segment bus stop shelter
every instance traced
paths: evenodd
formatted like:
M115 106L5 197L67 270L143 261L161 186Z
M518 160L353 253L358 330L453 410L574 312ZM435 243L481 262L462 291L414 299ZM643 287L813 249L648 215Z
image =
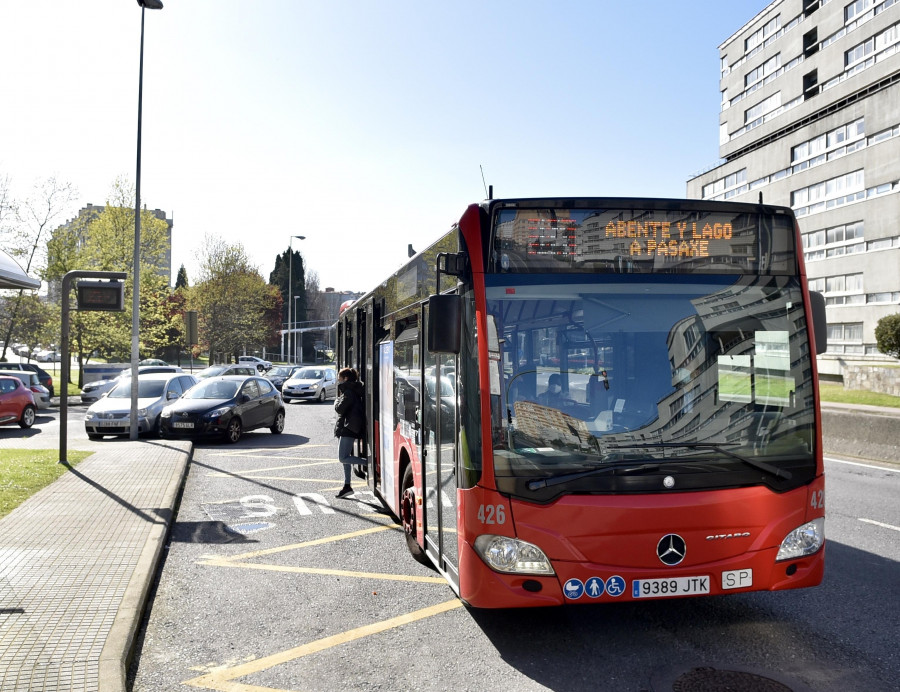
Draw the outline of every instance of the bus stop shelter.
M41 284L40 280L29 277L9 254L0 249L0 289L25 289L34 290L40 288Z

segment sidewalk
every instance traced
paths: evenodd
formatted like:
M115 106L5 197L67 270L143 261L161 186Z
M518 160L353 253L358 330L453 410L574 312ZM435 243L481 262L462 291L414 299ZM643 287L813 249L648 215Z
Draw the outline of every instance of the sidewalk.
M72 439L68 448L96 452L0 520L0 692L31 690L124 690L127 663L170 526L193 449L191 442L157 440L92 442ZM47 448L47 437L36 439L3 439L0 446L11 448Z

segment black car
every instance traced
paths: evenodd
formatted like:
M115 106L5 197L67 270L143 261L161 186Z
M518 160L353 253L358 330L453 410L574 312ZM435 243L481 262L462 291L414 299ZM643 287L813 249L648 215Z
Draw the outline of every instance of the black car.
M2 361L0 364L0 369L7 370L27 370L37 373L39 378L40 384L48 389L51 397L55 396L54 391L52 376L38 365L31 363L17 363Z
M262 377L234 376L207 377L184 393L181 398L164 408L160 416L159 431L161 437L187 436L192 437L223 437L227 442L236 443L244 431L267 427L274 434L281 434L285 424L285 411L281 395L268 380Z
M266 372L266 376L279 391L282 391L282 385L298 370L303 366L295 365L278 365L280 366L275 366Z

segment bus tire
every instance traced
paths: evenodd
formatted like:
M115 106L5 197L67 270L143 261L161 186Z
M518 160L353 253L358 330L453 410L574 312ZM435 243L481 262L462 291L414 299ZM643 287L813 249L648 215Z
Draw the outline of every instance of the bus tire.
M416 526L417 516L413 478L412 465L407 465L403 477L401 488L400 517L404 531L408 549L414 559L421 564L431 565L424 550L418 543L416 537Z

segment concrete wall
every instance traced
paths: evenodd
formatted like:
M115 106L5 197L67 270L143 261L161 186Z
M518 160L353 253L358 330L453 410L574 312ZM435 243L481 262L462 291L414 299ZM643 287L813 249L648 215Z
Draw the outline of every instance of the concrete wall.
M896 463L900 463L900 410L879 410L872 407L860 408L822 404L823 433L823 446L826 455L845 456Z

